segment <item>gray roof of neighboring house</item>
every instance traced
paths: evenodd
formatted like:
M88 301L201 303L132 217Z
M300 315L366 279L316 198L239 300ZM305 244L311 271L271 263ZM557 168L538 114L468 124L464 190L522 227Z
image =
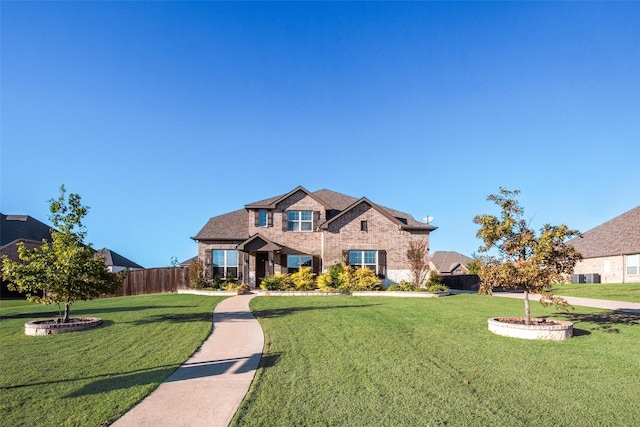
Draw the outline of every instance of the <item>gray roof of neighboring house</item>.
M326 206L327 210L333 211L329 220L339 213L352 206L360 200L369 201L365 198L360 199L330 190L326 189L310 192L303 187L298 186L291 192L245 205L245 209L239 210L211 218L203 228L192 239L197 240L244 240L250 237L248 229L249 224L248 209L273 208L281 200L298 191L304 191ZM407 228L421 228L427 230L433 230L437 228L418 221L409 214L382 206L376 205L380 209L384 210L388 215L397 219Z
M640 205L598 226L569 241L582 254L584 258L592 258L617 255L634 254L640 253Z
M107 248L103 248L97 252L104 257L106 266L113 266L129 268L144 268L138 264Z
M44 239L51 241L51 227L27 215L8 215L0 214L1 219L0 224L0 246L4 246L19 239L36 241L40 242Z
M453 251L437 251L433 253L431 260L438 272L443 273L449 273L453 271L457 266L461 265L466 268L468 262L469 262L473 259L457 252Z

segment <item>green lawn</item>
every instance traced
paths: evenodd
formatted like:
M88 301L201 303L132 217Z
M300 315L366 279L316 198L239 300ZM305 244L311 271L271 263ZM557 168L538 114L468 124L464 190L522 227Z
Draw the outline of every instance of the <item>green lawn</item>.
M252 388L233 421L233 426L500 426L640 426L640 316L579 307L569 314L556 313L554 309L532 304L532 315L575 320L576 336L563 342L528 341L498 336L487 331L487 318L497 316L521 316L523 309L522 301L475 295L456 295L440 299L361 297L258 297L250 303L265 331L265 353Z
M154 389L197 349L210 333L213 308L223 298L188 295L167 294L161 295L114 298L75 303L72 307L71 316L87 316L102 317L104 324L90 331L36 337L24 335L24 323L37 318L57 316L57 307L36 305L24 301L4 300L0 302L0 426L102 426L115 420Z
M574 297L579 297L621 301L632 302L640 302L640 283L629 283L625 284L568 284L558 285L554 287L554 293L558 295Z

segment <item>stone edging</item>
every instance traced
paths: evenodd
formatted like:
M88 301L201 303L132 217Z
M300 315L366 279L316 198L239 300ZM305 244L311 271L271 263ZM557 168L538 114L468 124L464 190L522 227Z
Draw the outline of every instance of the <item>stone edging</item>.
M259 296L369 296L392 297L409 297L430 298L447 296L451 294L449 291L443 292L424 292L380 291L364 291L342 292L301 291L273 291L253 290L249 292ZM185 289L183 290L178 290L178 294L189 294L215 296L228 296L237 295L239 292L229 291L209 291L201 290Z
M56 334L60 334L68 332L80 331L93 328L102 324L102 318L80 318L81 321L77 322L61 323L49 323L52 319L43 319L31 321L25 324L25 334L32 336L39 336Z
M573 336L573 323L565 321L553 320L554 324L538 325L527 325L515 323L501 322L499 318L490 318L488 321L488 329L492 332L504 336L525 339L532 339L555 340L559 341ZM545 321L546 319L531 318L532 321Z

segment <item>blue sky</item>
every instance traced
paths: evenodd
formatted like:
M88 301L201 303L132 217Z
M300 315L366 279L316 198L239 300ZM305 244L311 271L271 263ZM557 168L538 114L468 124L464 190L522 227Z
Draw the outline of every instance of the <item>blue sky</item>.
M417 219L434 216L431 250L455 250L470 256L480 245L472 219L476 214L497 212L485 197L503 187L522 190L521 201L533 226L563 223L584 232L638 205L640 176L640 2L275 2L1 2L0 210L5 214L27 214L48 223L48 202L63 184L91 208L85 222L89 231L87 240L97 248L107 247L146 267L169 266L172 255L182 261L197 254L193 237L210 217L238 209L248 203L288 192L300 184L311 191L327 188L410 213Z

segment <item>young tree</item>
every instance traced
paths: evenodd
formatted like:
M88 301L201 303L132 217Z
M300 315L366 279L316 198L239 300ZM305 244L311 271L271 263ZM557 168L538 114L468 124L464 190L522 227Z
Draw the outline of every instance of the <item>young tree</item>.
M407 256L411 278L411 280L415 288L419 288L423 286L429 274L430 269L429 262L428 252L425 240L415 240L409 242L409 246L407 252Z
M486 199L501 207L501 218L486 214L475 216L473 222L481 226L476 235L485 243L478 249L482 252L487 252L493 249L497 250L497 255L488 255L480 258L481 293L490 293L496 287L516 287L524 290L525 324L530 325L530 315L529 294L541 294L541 304L554 303L561 306L568 306L566 300L552 295L551 288L552 284L563 282L572 271L577 261L581 260L581 255L572 245L565 243L569 238L579 235L579 231L570 229L564 224L554 226L547 224L542 227L538 234L530 228L524 218L524 211L517 199L520 190L511 191L501 187L499 194L489 195Z
M41 247L28 250L21 242L18 246L18 255L21 262L13 261L6 257L3 258L3 278L9 282L9 289L24 292L30 301L43 304L55 303L59 306L64 304L64 314L61 320L64 323L69 322L70 305L77 300L88 300L106 294L115 292L122 282L124 275L110 273L104 263L104 258L96 255L90 244L83 244L87 232L82 222L89 208L81 205L81 196L72 193L66 198L66 189L62 184L59 198L50 200L50 218L55 228L51 230L51 244L44 239Z

